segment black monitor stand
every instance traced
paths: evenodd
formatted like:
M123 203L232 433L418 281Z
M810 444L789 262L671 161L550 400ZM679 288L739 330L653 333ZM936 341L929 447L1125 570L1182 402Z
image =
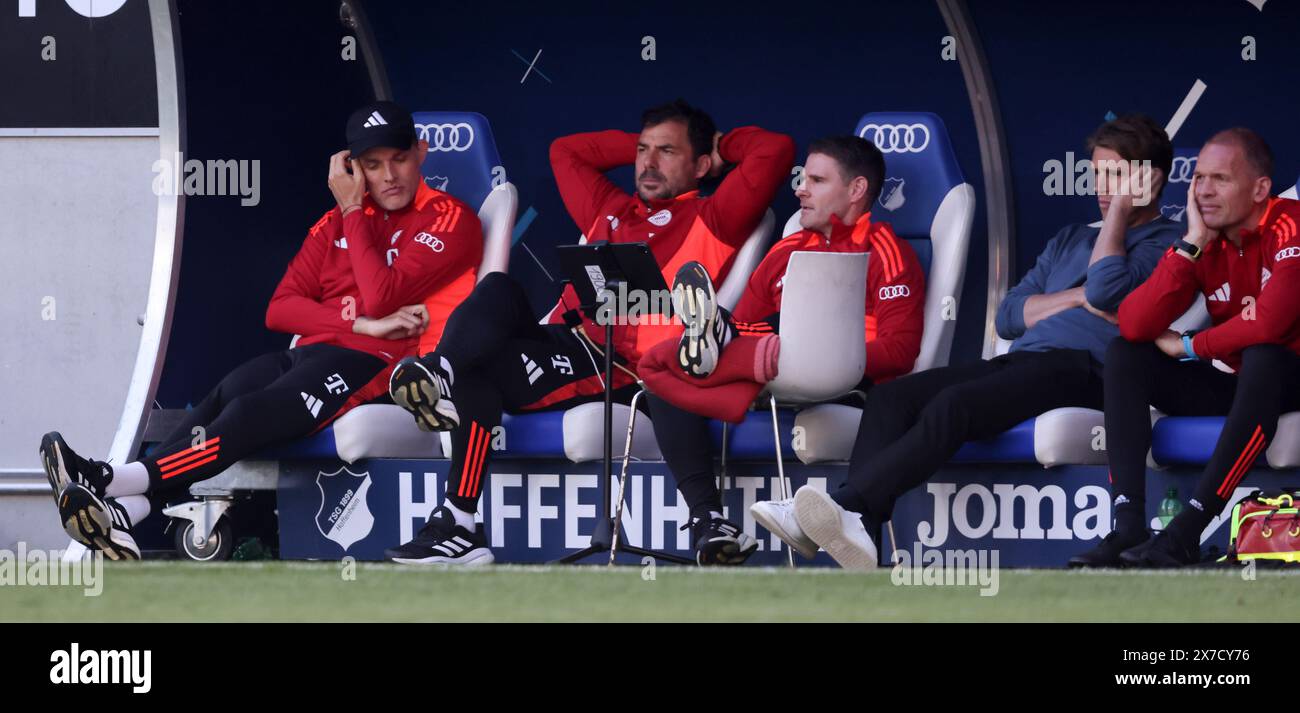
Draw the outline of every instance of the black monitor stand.
M606 555L612 565L617 552L680 564L695 564L692 559L629 545L614 517L611 505L612 455L612 416L614 372L614 325L626 306L618 303L618 295L640 290L648 294L667 288L656 260L645 243L600 243L588 245L561 246L557 249L567 283L573 286L581 301L581 311L599 324L603 323L605 335L604 362L603 464L600 484L601 514L591 535L589 546L558 560L563 564L575 564L593 555ZM628 418L636 419L635 411Z

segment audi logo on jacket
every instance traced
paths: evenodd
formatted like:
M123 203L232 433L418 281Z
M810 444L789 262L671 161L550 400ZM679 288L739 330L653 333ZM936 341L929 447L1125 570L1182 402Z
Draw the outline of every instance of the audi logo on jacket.
M1192 349L1200 359L1218 359L1235 370L1240 368L1242 349L1257 344L1282 344L1300 355L1300 230L1300 201L1271 197L1260 223L1252 230L1242 230L1240 249L1223 234L1210 239L1197 260L1191 261L1170 247L1157 265L1150 278L1127 296L1119 308L1120 332L1125 339L1136 342L1151 342L1192 305L1197 291L1204 295L1213 326L1193 336Z
M412 204L398 211L386 211L366 196L360 209L343 218L337 206L328 212L312 227L271 298L266 315L267 329L302 336L297 345L328 343L360 351L382 358L390 365L426 344L431 351L453 308L471 292L482 255L482 228L475 211L462 201L419 182ZM423 303L429 310L429 324L422 337L391 341L352 332L355 317L384 318L402 306ZM386 369L353 397L361 403L384 392L390 369Z

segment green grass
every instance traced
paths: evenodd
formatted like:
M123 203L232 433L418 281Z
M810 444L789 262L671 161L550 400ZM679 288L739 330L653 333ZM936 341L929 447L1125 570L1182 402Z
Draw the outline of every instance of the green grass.
M1216 621L1249 619L1295 619L1300 616L1299 575L1259 570L1254 581L1244 581L1239 573L1219 571L1144 573L1009 570L1000 572L998 594L982 598L977 586L895 586L888 570L865 575L818 569L795 570L748 568L728 571L659 567L652 582L642 579L642 568L499 566L467 571L359 563L354 580L345 580L340 564L281 562L208 564L171 562L105 563L102 595L87 598L80 587L0 586L0 621L482 621L893 621Z

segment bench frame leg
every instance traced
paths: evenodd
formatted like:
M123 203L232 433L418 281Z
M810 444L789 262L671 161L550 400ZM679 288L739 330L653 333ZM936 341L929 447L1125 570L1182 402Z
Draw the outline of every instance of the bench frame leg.
M776 398L770 395L769 400L772 421L776 461L778 472L780 499L785 500L790 497L791 485L785 476ZM795 568L794 550L786 546L789 567Z

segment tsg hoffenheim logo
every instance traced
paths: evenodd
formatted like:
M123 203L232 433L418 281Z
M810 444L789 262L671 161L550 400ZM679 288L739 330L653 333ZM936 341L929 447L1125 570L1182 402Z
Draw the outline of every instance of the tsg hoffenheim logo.
M361 474L352 473L346 467L332 473L319 472L316 481L322 499L316 518L317 527L323 536L339 544L345 552L353 544L369 535L374 525L374 518L367 501L371 480L368 471Z
M435 175L425 177L425 180L428 186L439 191L446 192L449 184L449 177Z
M1160 210L1162 216L1169 220L1177 222L1182 222L1185 216L1186 205L1171 204L1169 205L1163 205Z
M906 200L903 190L905 184L905 180L901 178L885 178L884 185L878 200L879 204L885 209L890 211L894 211L902 207Z

